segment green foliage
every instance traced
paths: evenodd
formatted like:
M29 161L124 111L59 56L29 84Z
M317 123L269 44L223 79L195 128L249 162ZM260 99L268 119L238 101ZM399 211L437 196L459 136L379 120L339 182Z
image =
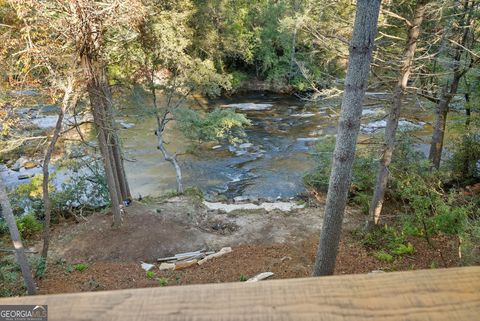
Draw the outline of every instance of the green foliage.
M236 71L234 71L230 73L231 77L231 83L232 91L234 91L241 86L243 82L247 80L250 77L244 72L234 70Z
M167 286L169 282L168 278L163 277L159 277L161 278L158 278L158 282L160 286Z
M414 248L412 244L410 243L406 244L408 245L403 244L399 244L396 248L395 247L392 251L393 254L398 255L413 254L414 252Z
M239 280L241 281L239 282L244 282L248 280L248 276L247 276L243 274L241 274Z
M193 200L198 203L202 202L204 199L204 195L202 191L202 190L197 187L186 187L183 194L189 197Z
M199 143L212 141L219 142L227 142L231 144L235 144L241 142L245 137L244 127L250 125L250 121L245 116L230 109L216 109L202 117L199 112L189 109L181 108L177 110L175 114L178 125L184 135L188 138Z
M376 258L381 261L383 261L389 263L393 262L394 259L393 256L386 252L382 250L381 250L374 253L375 258Z
M151 271L146 271L146 276L148 279L152 279L156 276L155 272Z
M470 123L467 129L465 123L466 117L462 115L461 117L457 116L453 125L449 127L450 138L447 143L446 147L452 155L446 159L446 170L450 170L452 178L462 183L469 184L470 182L474 182L480 177L480 173L478 163L477 163L480 158L480 117L476 112L470 118ZM476 103L480 102L480 98L478 98ZM468 104L473 105L473 101Z
M480 264L480 216L477 210L476 216L471 216L473 217L467 219L464 226L465 227L460 236L461 243L460 248L462 256L461 259L462 263L466 265L476 265Z
M94 204L108 204L109 200L109 195L102 169L96 162L90 162L66 161L59 165L59 169L70 171L69 179L63 183L60 189L55 189L50 180L49 187L49 196L51 201L52 217L52 223L58 221L59 216L68 216L79 207L87 207L87 209L94 207ZM43 192L42 187L43 175L39 174L31 178L29 183L20 185L10 193L9 198L11 201L12 209L16 217L18 229L24 239L38 232L42 229L42 224L37 220L42 220L44 216L43 201ZM3 219L0 219L0 234L8 233L8 229ZM88 166L89 171L81 170L82 166ZM49 177L53 179L56 173L54 173Z
M41 277L42 279L44 275L46 270L46 261L44 257L37 255L38 256L33 256L29 258L29 265L32 266L36 277L40 279Z
M39 223L33 214L29 213L30 214L24 215L16 219L17 226L20 234L21 234L22 238L26 238L29 237L42 230L42 224Z
M73 266L74 270L81 272L87 269L88 269L89 265L90 264L84 263L79 263L74 265Z
M352 174L352 182L349 196L351 201L360 206L367 214L375 181L375 172L377 165L372 156L368 151L358 151L353 165ZM327 192L331 169L332 160L335 143L335 137L326 137L318 142L313 157L315 158L317 166L312 172L308 173L304 176L304 183L309 187L322 192Z

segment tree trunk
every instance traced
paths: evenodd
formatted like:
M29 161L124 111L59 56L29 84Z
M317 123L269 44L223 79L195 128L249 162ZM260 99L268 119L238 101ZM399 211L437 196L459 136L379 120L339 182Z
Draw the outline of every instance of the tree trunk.
M350 47L349 62L346 79L336 143L335 147L325 210L325 216L314 269L314 276L331 275L334 271L344 212L351 180L351 172L355 154L357 138L359 130L362 111L362 103L368 83L369 70L377 27L380 4L381 0L358 0L353 33Z
M8 226L11 237L15 251L16 258L21 270L27 290L29 295L35 295L37 290L32 276L30 271L19 232L16 223L10 203L8 199L5 186L3 181L0 177L0 196L1 212Z
M470 176L470 164L473 158L472 157L470 150L468 150L468 145L470 134L471 111L470 97L468 92L464 94L465 100L465 117L466 115L465 124L465 132L463 136L463 148L465 152L462 169L462 177L466 178Z
M43 180L42 182L43 198L45 219L43 229L43 247L41 256L46 260L48 254L49 244L49 232L51 217L51 202L50 202L48 185L49 181L49 166L52 154L61 132L63 119L66 111L70 105L72 92L73 92L73 79L70 78L64 92L64 95L61 108L58 117L51 141L46 152L43 163ZM76 103L76 97L73 97L72 105Z
M389 176L389 172L388 168L392 160L392 156L395 145L395 138L402 106L403 96L404 96L411 71L421 25L423 19L427 4L429 0L422 0L417 2L412 23L409 28L408 36L402 65L398 79L385 131L385 145L382 157L379 164L375 188L370 208L370 212L369 223L370 227L379 223L380 217Z
M429 159L432 163L434 168L439 169L442 155L447 118L451 99L456 95L460 80L473 64L473 60L470 61L470 64L461 69L460 67L462 54L468 50L467 48L472 25L471 27L472 10L476 5L476 1L465 1L464 4L462 13L460 17L459 25L462 29L463 33L460 45L456 45L456 51L453 63L453 77L451 83L444 88L436 108L436 112L434 126L429 154Z
M168 110L160 117L156 96L156 92L155 85L153 81L153 74L152 72L151 85L151 90L153 102L154 110L157 122L157 129L156 131L158 147L162 153L164 157L164 159L172 164L175 170L176 175L177 193L182 193L184 192L182 180L182 172L175 155L170 155L166 149L164 145L163 137L163 133L166 125L166 118L168 114Z
M110 196L114 221L113 225L117 227L121 225L122 221L120 206L123 200L120 184L122 180L126 180L123 176L124 172L117 168L113 148L116 142L113 138L115 128L109 108L111 108L111 95L106 78L104 66L95 67L91 61L88 66L88 73L89 77L87 85L95 126L96 127L100 150L103 157L106 178Z
M448 115L449 105L451 99L451 95L449 94L448 89L444 89L442 95L439 102L436 107L436 112L434 126L429 154L429 159L433 164L434 168L439 169L441 160L441 155L443 150L444 132L445 134L447 115Z

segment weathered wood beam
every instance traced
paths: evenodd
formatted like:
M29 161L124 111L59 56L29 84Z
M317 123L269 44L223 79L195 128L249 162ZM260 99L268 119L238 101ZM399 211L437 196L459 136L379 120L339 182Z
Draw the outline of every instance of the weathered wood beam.
M266 281L249 283L233 283L164 287L97 292L10 298L0 299L0 305L23 304L48 304L49 321L62 320L119 320L253 320L312 320L316 321L355 320L477 320L480 313L480 267L461 268L340 276Z

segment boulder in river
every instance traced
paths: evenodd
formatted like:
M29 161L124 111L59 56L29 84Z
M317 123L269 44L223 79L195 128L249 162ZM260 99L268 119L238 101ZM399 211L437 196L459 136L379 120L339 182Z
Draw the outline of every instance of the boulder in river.
M27 161L29 160L22 156L12 165L11 170L15 171L19 171L23 166L24 168L25 163L29 162Z
M24 163L23 166L26 169L31 169L36 167L39 165L35 162L32 161L28 161Z

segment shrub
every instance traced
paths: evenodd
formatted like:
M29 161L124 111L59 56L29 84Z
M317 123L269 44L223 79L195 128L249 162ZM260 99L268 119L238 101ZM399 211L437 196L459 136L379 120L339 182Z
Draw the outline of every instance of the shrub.
M375 258L379 259L378 260L390 263L394 261L393 256L386 252L382 250L381 250L374 253Z
M87 269L88 269L89 265L86 263L81 263L73 265L73 268L78 271L81 272Z
M158 282L160 286L167 286L169 282L168 278L163 277L159 277L161 278L158 278Z
M17 226L20 234L21 234L22 238L26 238L42 230L42 224L39 223L33 214L29 213L31 214L24 215L19 218L16 219Z
M393 254L398 255L413 254L414 252L414 248L412 244L410 243L406 244L408 245L403 244L399 244L396 248L395 247L392 251Z
M153 279L155 276L155 272L151 271L146 271L146 277L149 279Z

